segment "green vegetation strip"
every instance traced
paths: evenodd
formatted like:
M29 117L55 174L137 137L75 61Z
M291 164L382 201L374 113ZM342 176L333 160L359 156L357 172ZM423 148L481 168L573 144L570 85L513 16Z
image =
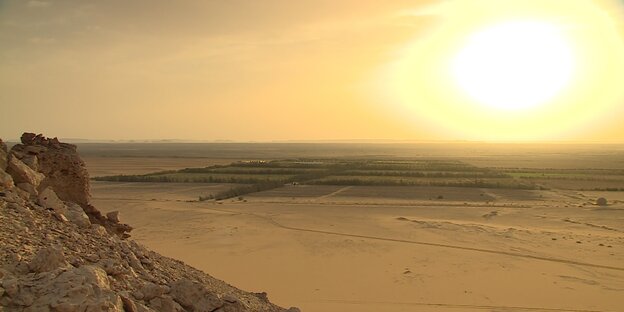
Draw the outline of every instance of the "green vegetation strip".
M255 192L277 188L287 184L358 185L383 186L431 186L522 189L540 189L539 185L528 180L516 179L503 171L478 167L458 161L450 160L373 160L351 159L293 159L289 160L235 162L226 166L213 166L202 168L189 168L173 171L164 171L141 175L122 175L97 177L93 180L102 181L129 182L168 182L191 183L221 183L244 184L216 194L200 197L200 200L232 198Z

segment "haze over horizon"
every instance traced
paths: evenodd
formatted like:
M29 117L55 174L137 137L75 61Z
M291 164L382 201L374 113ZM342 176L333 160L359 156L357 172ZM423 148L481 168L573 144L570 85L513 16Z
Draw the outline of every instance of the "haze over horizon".
M624 91L620 85L624 78L623 7L621 1L496 0L398 1L383 4L376 1L181 1L0 1L0 106L0 138L15 139L24 131L42 132L50 136L104 140L141 140L324 141L357 140L528 142L624 142L624 124L617 119L624 111Z

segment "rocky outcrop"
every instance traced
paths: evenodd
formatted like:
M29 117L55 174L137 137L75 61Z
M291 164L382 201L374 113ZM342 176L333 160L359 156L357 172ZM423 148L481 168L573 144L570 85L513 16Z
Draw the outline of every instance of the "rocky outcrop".
M27 193L38 198L39 203L46 208L52 209L58 213L58 217L70 219L67 213L67 207L61 207L65 201L79 205L92 223L102 225L110 232L123 237L127 237L132 228L126 224L120 223L118 219L112 220L101 214L99 210L90 204L90 190L89 177L85 164L79 156L76 145L59 142L58 138L47 138L40 134L24 133L21 137L21 144L17 144L8 152L8 173L13 176L14 184ZM54 201L54 207L49 206L45 201ZM0 184L3 179L0 175ZM47 200L42 198L51 198Z
M32 169L19 159L11 154L8 161L7 168L6 172L10 174L13 177L14 183L19 184L23 183L28 184L35 188L39 187L41 183L45 177L44 175Z
M0 170L4 170L5 171L7 167L7 160L8 162L7 155L8 157L7 150L7 146L0 138Z
M115 226L121 224L118 212L104 216L89 204L88 176L75 148L52 139L27 133L22 138L22 143L8 152L0 146L0 162L4 151L10 165L12 158L16 165L9 172L0 166L0 268L0 311L138 311L218 311L222 312L253 311L299 311L295 308L286 310L269 303L266 296L242 291L178 261L160 255L126 238L126 232Z

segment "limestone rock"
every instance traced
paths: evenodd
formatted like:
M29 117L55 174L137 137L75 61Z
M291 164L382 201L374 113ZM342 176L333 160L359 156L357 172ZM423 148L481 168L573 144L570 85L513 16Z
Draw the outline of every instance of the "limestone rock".
M66 216L71 222L78 225L79 227L84 228L90 227L91 225L89 218L84 211L80 206L74 203L70 203L65 206L67 207Z
M172 298L168 296L164 296L162 297L157 297L150 300L149 305L153 310L164 312L184 312L185 310L176 302ZM194 310L199 311L200 310Z
M35 171L37 171L39 170L39 166L38 159L36 155L32 155L28 154L29 155L26 155L20 159L25 164Z
M108 219L109 220L114 223L120 223L119 215L119 211L113 211L106 214L106 215Z
M58 268L63 268L69 265L66 260L62 250L60 248L52 247L48 247L39 251L28 265L31 272L35 272L38 273L51 271Z
M16 185L16 186L21 189L28 193L32 196L37 196L38 194L38 193L35 187L32 185L28 183L20 183Z
M224 302L216 296L208 291L203 285L188 279L182 279L171 285L171 295L176 302L180 303L183 307L192 311L213 311L224 305Z
M44 311L126 311L146 312L163 311L200 311L243 312L254 311L281 312L286 311L252 294L237 289L179 261L162 256L133 241L124 240L131 227L120 222L118 213L104 215L88 202L88 179L81 160L72 164L73 159L79 160L75 147L38 135L25 133L22 137L22 143L15 146L8 155L13 162L13 176L0 169L0 311L21 311L25 312ZM19 188L14 185L15 176L19 178ZM0 155L5 150L0 143Z
M34 143L34 140L37 135L33 133L28 133L26 132L22 134L21 138L21 142L24 144L28 145Z
M44 175L40 173L33 170L25 164L20 160L12 155L10 154L7 168L7 172L12 176L15 183L28 183L34 186L34 187L38 187L45 177Z
M85 164L79 156L75 145L58 142L56 138L49 139L40 134L24 133L21 138L22 144L18 144L12 147L10 154L21 161L25 168L37 169L45 178L38 184L31 183L36 189L41 190L47 187L53 188L60 201L76 203L83 208L91 223L103 225L108 231L123 238L130 237L127 233L133 230L131 226L110 220L97 209L90 204L89 177ZM15 180L17 183L24 182Z
M3 170L0 169L0 190L4 190L12 188L14 186L14 182L12 176L7 173Z
M119 294L119 295L122 301L124 310L126 312L146 312L155 311L151 309L140 303L134 301L131 297L127 292L123 292Z
M39 193L38 198L38 204L46 209L52 210L59 213L66 214L67 208L63 202L51 188L47 187Z
M48 139L41 135L36 135L33 133L24 133L21 138L22 144L15 145L10 151L15 154L22 157L22 159L36 159L36 165L41 173L45 174L44 186L51 186L62 200L74 202L82 206L87 205L90 197L89 188L89 177L84 163L78 154L76 146L71 144L61 143L56 139ZM34 163L34 160L28 160Z
M34 311L39 311L35 308L45 309L46 305L50 307L55 311L108 311L123 312L123 303L120 297L112 291L105 272L101 269L95 266L86 265L78 268L72 268L57 275L51 274L45 275L42 285L36 288L37 298L30 307Z
M143 300L148 301L156 297L158 297L164 294L165 292L165 288L159 285L153 284L155 283L147 282L149 283L145 283L141 290L143 294Z

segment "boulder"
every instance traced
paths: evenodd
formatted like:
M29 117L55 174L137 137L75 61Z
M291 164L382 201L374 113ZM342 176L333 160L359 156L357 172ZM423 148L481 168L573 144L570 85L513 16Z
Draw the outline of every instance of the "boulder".
M14 182L12 176L7 173L3 170L0 170L0 190L6 190L11 188L14 186Z
M46 138L40 134L28 133L24 133L21 138L22 144L17 144L11 149L11 153L22 159L22 162L27 163L36 168L45 176L43 188L49 186L55 189L59 197L64 201L71 201L83 206L88 205L90 196L89 189L89 177L84 163L77 153L77 147L71 144L61 143L56 138L52 139Z
M123 292L119 294L122 301L124 310L126 312L146 312L155 311L138 302L135 302L127 292Z
M39 166L38 159L36 155L32 155L28 154L30 155L26 155L20 159L21 161L35 171L39 171Z
M38 194L38 193L35 187L32 185L28 183L20 183L16 185L16 186L21 189L33 196L37 196Z
M201 284L184 278L171 285L171 290L170 294L176 302L177 302L183 307L189 310L201 312L208 311L213 311L224 305L224 301L219 298L214 294L210 292Z
M118 276L123 274L124 272L125 274L124 269L122 265L118 262L113 259L109 258L101 261L100 265L107 274L113 276Z
M44 179L46 177L42 174L33 170L19 159L10 154L7 168L7 172L12 176L14 181L16 184L23 183L28 183L32 185L37 188L41 183Z
M67 207L65 214L69 221L77 225L82 228L87 228L91 226L91 222L90 222L89 218L84 211L80 206L74 203L69 203L65 206Z
M33 143L36 136L38 136L34 133L30 133L26 132L22 134L21 139L20 139L23 144L28 145Z
M108 219L109 220L114 223L120 223L119 215L119 211L113 211L106 214L106 215Z
M48 247L43 249L39 250L28 266L31 272L39 273L51 271L59 268L63 268L69 265L65 258L63 251L59 248L53 247Z
M43 175L38 181L24 181L13 178L16 183L28 182L38 190L49 188L54 189L57 198L64 202L72 202L81 206L88 217L91 223L103 225L108 232L115 234L122 238L131 236L127 233L132 230L132 226L113 221L118 219L106 217L97 209L90 204L89 177L85 164L79 156L75 145L62 143L56 138L47 138L40 134L24 133L21 138L22 144L18 144L12 147L10 154L20 162L22 170L37 173L33 168L37 169ZM67 215L68 219L72 217Z
M158 297L164 294L165 292L165 288L159 285L150 282L146 282L140 291L143 293L143 300L148 301L149 301L154 298Z
M157 311L164 312L184 312L185 310L176 302L172 298L168 296L164 296L162 297L156 297L149 301L149 307ZM197 311L199 310L194 310Z
M47 187L39 193L38 198L38 204L46 209L49 209L59 213L66 214L67 212L67 208L63 201L59 199L59 198L52 188Z
M43 311L48 311L49 307L54 311L100 311L123 312L123 303L120 297L112 291L106 274L102 269L96 266L87 265L77 268L71 268L57 275L52 274L46 275L44 281L39 283L40 287L36 289L37 298L30 308L33 311L39 311L37 307Z
M600 206L607 206L608 204L607 199L603 197L601 197L596 200L596 204Z

